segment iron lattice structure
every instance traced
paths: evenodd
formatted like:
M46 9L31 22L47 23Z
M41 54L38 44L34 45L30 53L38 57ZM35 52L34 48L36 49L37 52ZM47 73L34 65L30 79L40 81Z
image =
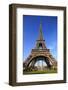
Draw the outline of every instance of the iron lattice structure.
M30 54L27 58L23 63L23 67L25 71L26 70L29 68L35 69L35 63L39 60L44 60L46 63L48 68L52 68L50 67L56 68L57 66L57 62L50 52L50 51L51 50L47 49L45 41L43 38L42 29L42 24L40 24L40 27L38 40L36 40L36 45L34 49L32 49Z

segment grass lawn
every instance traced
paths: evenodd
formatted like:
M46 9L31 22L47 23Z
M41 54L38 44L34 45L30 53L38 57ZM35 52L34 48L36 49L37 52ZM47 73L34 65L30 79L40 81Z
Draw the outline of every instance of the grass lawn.
M36 71L27 71L29 72L24 71L23 73L24 75L33 74L46 74L51 73L49 74L53 73L57 73L57 70L51 69L47 69L49 70L45 70L41 71L43 70L39 71L40 70Z

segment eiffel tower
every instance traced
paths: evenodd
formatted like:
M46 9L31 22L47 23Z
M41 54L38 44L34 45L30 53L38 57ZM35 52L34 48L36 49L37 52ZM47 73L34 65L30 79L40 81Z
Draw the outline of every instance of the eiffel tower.
M35 63L40 60L42 60L47 64L47 68L51 69L49 68L52 68L50 67L57 68L57 62L53 56L52 55L49 49L47 49L45 41L43 38L42 28L42 24L40 23L39 37L38 38L36 41L36 45L34 49L32 49L30 54L27 58L23 63L23 67L25 71L26 70L29 68L35 69Z

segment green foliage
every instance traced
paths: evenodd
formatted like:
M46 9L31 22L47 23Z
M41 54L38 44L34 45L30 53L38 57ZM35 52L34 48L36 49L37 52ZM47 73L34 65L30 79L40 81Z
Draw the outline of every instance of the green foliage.
M23 71L23 74L27 74L25 75L30 74L46 74L51 73L49 74L53 73L57 73L57 69L56 69L50 68L52 69L40 70L35 70L27 71Z

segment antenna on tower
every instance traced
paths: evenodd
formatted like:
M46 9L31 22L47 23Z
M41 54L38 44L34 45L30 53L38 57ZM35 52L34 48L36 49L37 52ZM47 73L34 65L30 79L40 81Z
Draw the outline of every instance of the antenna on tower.
M42 28L42 21L40 19L40 25L39 36L39 40L43 40Z

